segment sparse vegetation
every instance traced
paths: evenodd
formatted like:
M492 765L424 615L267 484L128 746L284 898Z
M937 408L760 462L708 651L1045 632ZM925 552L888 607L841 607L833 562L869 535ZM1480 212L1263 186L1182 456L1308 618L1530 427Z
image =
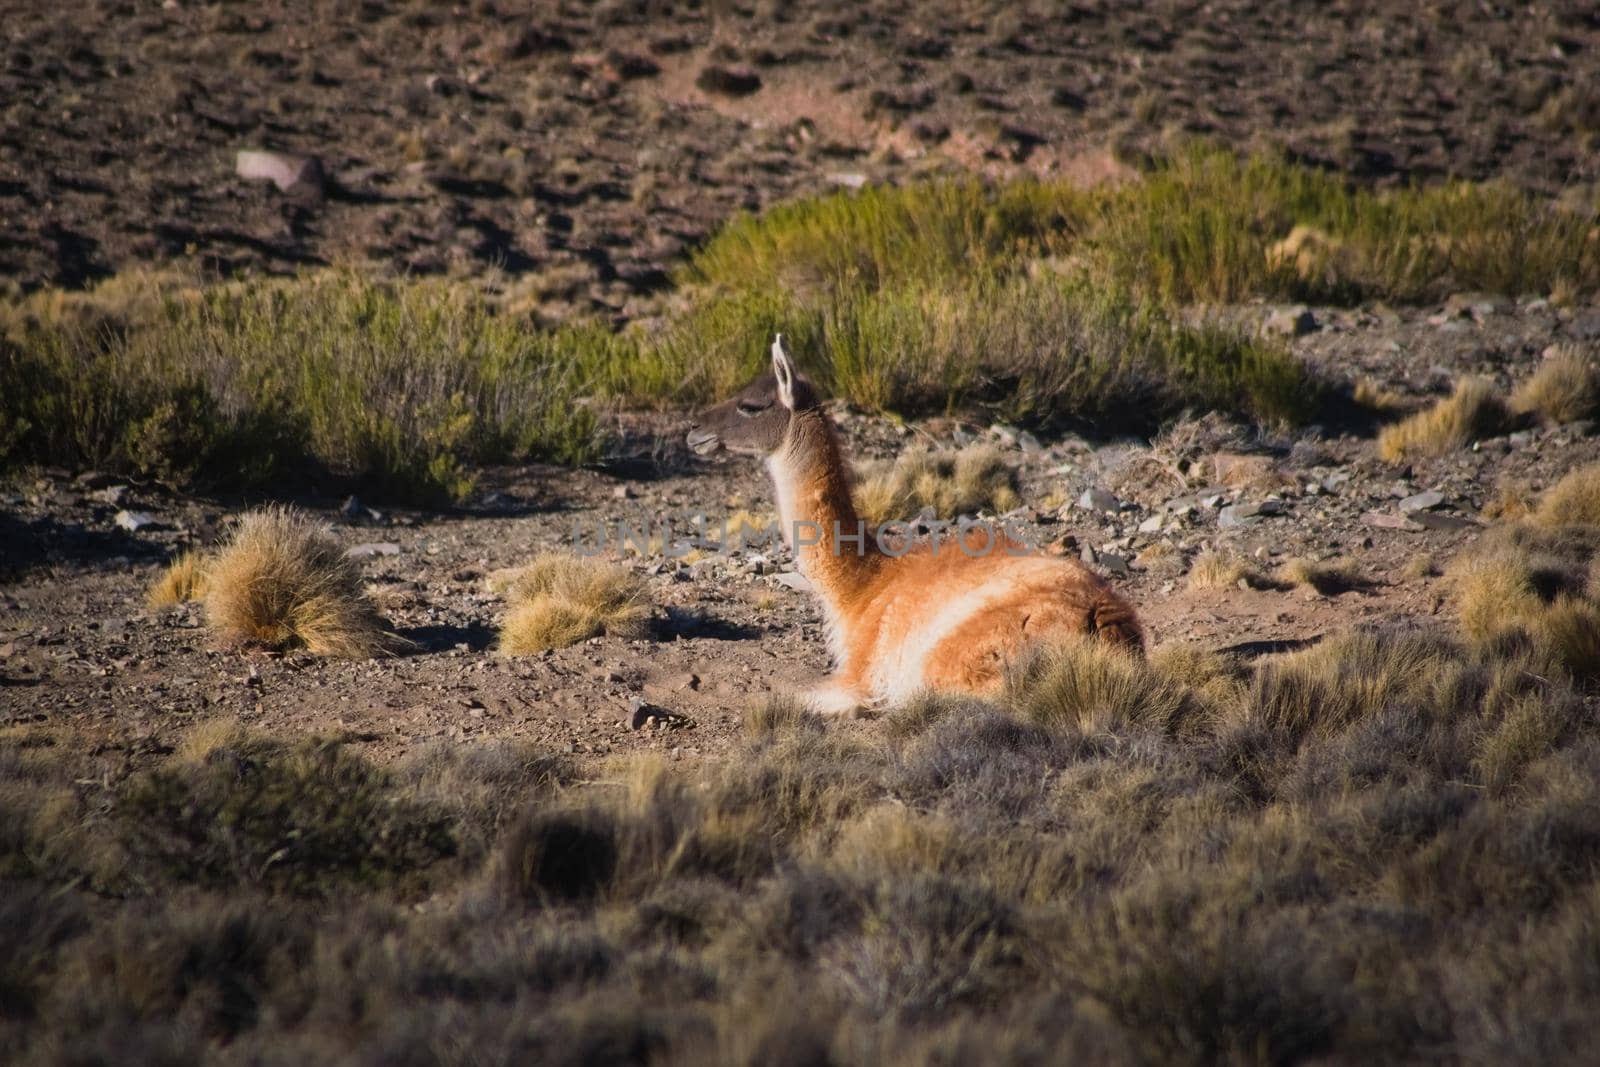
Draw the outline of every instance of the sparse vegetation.
M361 574L326 526L293 509L273 506L242 515L228 540L205 565L205 607L208 623L222 641L272 649L303 648L315 655L362 658L396 647L399 639L387 631L365 591Z
M153 608L162 608L190 601L203 599L207 588L206 561L200 553L190 550L179 554L151 586L147 595L147 604Z
M1335 594L1359 587L1364 583L1359 569L1353 560L1341 559L1319 561L1304 557L1293 557L1279 566L1277 573L1278 580L1291 586L1308 588L1325 595Z
M951 519L961 516L973 516L982 511L1003 513L1021 505L1017 470L1006 462L1002 452L994 445L978 444L957 450L907 449L893 460L863 466L856 471L855 504L862 518L872 527L890 520L913 519L923 508L932 508L937 517Z
M1511 396L1510 407L1516 413L1535 413L1552 423L1561 424L1592 418L1600 413L1600 359L1574 346L1560 346L1545 358L1531 377L1518 385Z
M834 195L780 207L761 217L736 219L692 259L686 278L721 286L818 290L849 281L887 288L906 281L941 281L977 270L1008 271L1044 255L1074 255L1149 296L1170 303L1235 303L1255 296L1334 303L1374 299L1412 302L1462 290L1545 295L1560 285L1591 293L1600 287L1600 251L1591 235L1599 206L1562 206L1499 184L1458 183L1372 192L1355 188L1337 175L1261 154L1245 157L1196 143L1158 162L1140 181L1089 192L1065 183L1023 182L990 190L973 183L936 182Z
M1600 464L1591 464L1571 471L1542 495L1530 519L1535 523L1546 527L1579 526L1600 527Z
M1267 584L1266 576L1250 561L1235 554L1207 549L1196 556L1189 569L1187 580L1188 588L1193 591L1222 590L1244 587L1261 587Z
M159 1047L179 1059L260 1058L287 1048L325 1060L384 1045L443 1049L442 1059L725 1061L812 1049L838 1063L1025 1062L1087 1054L1108 1062L1207 1062L1237 1054L1276 1063L1314 1055L1582 1058L1600 988L1585 961L1600 870L1595 724L1571 678L1525 640L1457 645L1439 636L1402 632L1344 634L1309 650L1241 666L1193 649L1159 649L1149 663L1086 643L1055 649L1022 668L998 703L927 696L875 734L829 728L781 698L752 709L747 740L727 761L688 764L630 757L587 784L558 762L501 747L453 746L380 770L337 742L279 745L228 726L188 736L173 755L60 745L44 730L0 734L0 922L1 1054L11 1060ZM1385 981L1351 981L1375 967Z
M186 275L133 274L83 294L35 294L6 304L0 346L0 462L67 461L178 481L267 483L310 464L401 498L457 500L472 490L472 465L509 460L584 461L600 449L598 400L685 405L724 395L760 366L770 333L783 330L827 389L869 409L905 412L983 404L1014 420L1137 418L1153 424L1186 408L1223 410L1270 422L1309 420L1320 402L1316 382L1278 345L1219 327L1177 322L1171 305L1267 298L1415 300L1469 287L1509 293L1593 292L1600 288L1600 244L1592 239L1595 211L1551 205L1500 186L1462 185L1368 193L1307 167L1198 146L1176 152L1138 182L1086 192L1067 183L938 181L833 194L733 220L679 271L684 290L661 321L618 332L597 323L534 329L461 285L437 281L373 282L342 271L204 287ZM1563 420L1593 409L1593 376L1567 360L1525 385L1514 406ZM1474 427L1439 423L1390 432L1394 454L1444 447Z
M1500 526L1452 564L1447 573L1463 633L1474 642L1491 643L1515 637L1530 642L1535 654L1547 660L1558 669L1581 677L1600 673L1600 601L1594 598L1593 561L1600 556L1600 525L1561 525L1549 528L1530 524Z
M504 589L509 607L500 631L500 649L509 655L522 655L563 647L603 634L626 639L648 637L653 613L640 580L624 567L604 561L548 552L512 574L497 576L496 586Z
M10 342L0 342L0 394L6 398L0 441L3 462L71 462L181 482L264 485L305 464L368 481L392 495L436 501L459 498L472 488L468 464L514 459L582 460L597 454L596 413L579 402L574 373L581 358L600 362L604 338L580 329L538 334L497 315L467 287L432 281L375 282L344 272L323 272L291 280L231 283L203 290L155 281L134 301L118 291L112 308L72 303L19 318Z
M1509 415L1505 402L1492 382L1479 378L1469 378L1458 383L1450 396L1440 400L1430 407L1384 429L1378 437L1378 453L1386 462L1399 462L1409 459L1439 456L1463 447L1480 438L1489 436L1506 428Z

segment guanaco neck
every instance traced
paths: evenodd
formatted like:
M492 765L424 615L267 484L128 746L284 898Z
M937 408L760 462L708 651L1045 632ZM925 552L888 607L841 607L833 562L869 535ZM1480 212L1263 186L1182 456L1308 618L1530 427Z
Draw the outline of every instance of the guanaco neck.
M851 496L850 477L834 428L824 413L814 410L797 414L790 423L784 445L767 460L774 481L783 533L795 552L799 569L835 613L857 592L881 556L872 532L860 522Z

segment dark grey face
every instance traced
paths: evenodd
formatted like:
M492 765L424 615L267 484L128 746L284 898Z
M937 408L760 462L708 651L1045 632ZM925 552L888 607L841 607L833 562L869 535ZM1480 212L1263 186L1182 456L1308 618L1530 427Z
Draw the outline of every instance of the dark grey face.
M769 372L750 383L732 398L700 413L688 435L688 445L697 455L711 455L723 447L735 453L769 455L781 446L793 413L779 401L777 379Z
M698 455L710 455L724 447L735 453L768 456L783 446L794 413L816 406L816 394L809 385L795 375L791 360L783 349L780 336L773 344L773 370L748 384L732 398L701 413L692 425L687 437L688 446Z

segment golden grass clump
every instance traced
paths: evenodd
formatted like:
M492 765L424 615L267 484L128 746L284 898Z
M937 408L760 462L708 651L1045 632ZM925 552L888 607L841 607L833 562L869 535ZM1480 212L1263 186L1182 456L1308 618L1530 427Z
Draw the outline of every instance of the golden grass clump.
M1493 520L1514 520L1526 517L1533 509L1535 501L1533 497L1524 486L1512 479L1504 479L1497 485L1494 496L1488 499L1481 510L1482 517Z
M1067 726L1089 733L1108 732L1132 725L1175 730L1192 704L1187 686L1154 669L1144 658L1094 640L1072 640L1036 650L1007 675L1005 701L1028 717L1045 726Z
M1532 376L1517 386L1512 394L1510 403L1513 411L1520 414L1535 413L1552 423L1563 424L1593 417L1600 412L1600 363L1592 353L1587 353L1572 345L1558 345L1543 361Z
M1520 633L1531 639L1535 648L1558 665L1583 677L1600 672L1600 601L1595 577L1600 531L1593 527L1561 526L1553 529L1527 526L1503 527L1452 564L1446 573L1463 634L1480 645Z
M1578 525L1600 526L1600 463L1573 469L1542 496L1531 518L1532 522L1547 527Z
M1508 422L1509 411L1493 383L1483 378L1471 378L1460 381L1450 396L1396 424L1386 427L1378 437L1379 457L1388 462L1399 462L1408 459L1443 455L1504 429Z
M226 641L278 649L302 647L316 655L355 658L369 657L392 646L395 637L387 632L377 611L365 593L359 568L345 553L327 526L296 510L284 507L269 507L244 514L230 538L207 566L206 612L212 628Z
M820 731L824 726L820 716L810 710L801 700L790 694L770 694L751 702L743 716L744 729L749 733L757 735L769 735L800 731Z
M1438 573L1436 558L1431 553L1420 552L1409 556L1401 569L1401 576L1407 580L1418 581L1433 577Z
M858 513L870 526L896 519L909 519L928 506L942 519L986 510L1001 514L1020 505L1021 499L1017 473L997 447L989 444L975 444L959 450L908 449L892 462L864 466L858 475L854 495Z
M176 558L172 562L148 590L146 600L149 607L156 609L172 606L180 603L204 599L208 584L205 559L194 550L186 550Z
M1308 587L1325 596L1349 590L1364 583L1355 562L1348 560L1315 561L1305 557L1293 557L1278 567L1277 576L1280 581L1296 587Z
M1260 587L1265 584L1265 577L1250 561L1238 555L1208 549L1197 556L1190 567L1187 584L1190 591L1222 590L1239 588L1241 582L1250 587Z
M1431 636L1356 632L1343 634L1306 649L1267 662L1258 669L1240 710L1256 725L1295 736L1310 734L1329 736L1357 722L1369 719L1397 703L1419 700L1439 690L1444 676L1451 670L1459 653L1451 645Z
M601 634L624 638L643 638L650 632L651 607L644 596L643 585L629 570L613 563L550 552L535 558L530 564L514 572L492 576L490 584L502 587L511 607L500 631L500 649L507 654L519 655L565 647Z
M1355 384L1352 391L1352 400L1358 406L1382 414L1394 414L1404 409L1407 405L1404 397L1370 378L1361 378Z

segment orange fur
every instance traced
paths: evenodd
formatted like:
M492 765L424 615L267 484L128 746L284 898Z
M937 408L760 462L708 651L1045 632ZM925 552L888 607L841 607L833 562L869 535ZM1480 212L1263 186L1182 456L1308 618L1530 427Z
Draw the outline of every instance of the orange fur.
M1133 608L1101 578L1075 560L1041 556L989 526L967 529L964 544L949 538L900 553L895 545L879 546L875 531L866 530L852 501L849 472L836 433L812 386L797 375L779 336L772 344L772 372L755 380L730 399L702 413L686 437L689 448L704 456L724 447L764 457L774 481L782 528L795 549L800 568L822 600L837 673L809 699L814 710L840 713L878 702L900 702L927 688L986 693L998 688L1007 666L1028 643L1086 636L1143 651L1143 635Z
M1142 650L1143 634L1132 606L1101 578L1075 560L1043 556L995 531L993 547L983 554L989 535L980 529L967 533L968 552L952 538L936 546L922 543L899 557L881 551L869 531L860 555L850 541L835 553L830 534L836 528L849 533L859 528L846 469L833 428L819 409L797 414L789 427L785 448L773 464L787 533L798 523L824 532L822 543L798 547L800 566L824 603L838 667L824 702L840 706L903 699L921 687L983 693L997 689L1007 665L1027 643L1084 635Z

